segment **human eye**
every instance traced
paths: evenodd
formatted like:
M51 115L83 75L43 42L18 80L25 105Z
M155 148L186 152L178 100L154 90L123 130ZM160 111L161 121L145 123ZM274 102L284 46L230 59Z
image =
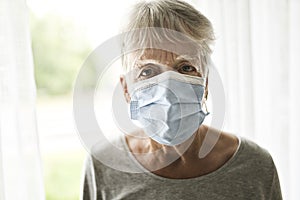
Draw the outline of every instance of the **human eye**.
M143 69L140 74L140 76L147 77L151 76L153 73L153 69L149 68L145 69Z
M178 68L178 72L181 73L186 74L197 73L197 69L193 66L189 64L183 64Z
M159 69L156 68L158 67L152 66L146 66L141 69L139 74L137 78L140 80L147 79L148 79L159 74Z

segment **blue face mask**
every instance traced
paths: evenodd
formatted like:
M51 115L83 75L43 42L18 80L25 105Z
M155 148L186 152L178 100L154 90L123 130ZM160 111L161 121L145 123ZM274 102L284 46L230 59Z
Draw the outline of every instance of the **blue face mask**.
M185 75L172 71L168 71L151 78L134 84L129 90L131 98L130 105L130 118L135 122L141 126L147 135L158 143L171 146L183 143L195 133L204 120L204 119L207 114L202 111L201 104L204 91L205 79L195 76Z

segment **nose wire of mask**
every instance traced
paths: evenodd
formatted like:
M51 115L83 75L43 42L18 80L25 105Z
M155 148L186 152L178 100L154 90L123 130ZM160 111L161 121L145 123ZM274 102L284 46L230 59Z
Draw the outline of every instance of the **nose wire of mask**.
M152 139L161 144L172 146L182 143L192 136L203 122L208 113L203 113L201 106L204 90L205 81L203 78L181 74L173 71L168 71L149 79L139 82L132 87L130 93L131 99L129 107L130 109L130 117L134 123L143 128L144 132Z

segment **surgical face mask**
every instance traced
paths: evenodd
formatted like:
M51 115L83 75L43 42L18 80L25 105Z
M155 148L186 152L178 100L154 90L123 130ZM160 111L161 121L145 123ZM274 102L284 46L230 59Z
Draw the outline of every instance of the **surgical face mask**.
M148 79L133 84L129 91L131 98L130 105L130 117L134 123L140 126L150 138L161 144L172 146L177 145L182 143L192 136L198 129L207 114L202 111L201 104L205 87L205 79L199 77L181 74L173 71L167 71Z

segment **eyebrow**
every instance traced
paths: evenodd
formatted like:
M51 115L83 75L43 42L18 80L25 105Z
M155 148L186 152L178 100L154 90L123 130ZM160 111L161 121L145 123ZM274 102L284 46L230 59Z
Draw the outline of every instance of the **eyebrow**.
M191 61L195 60L189 56L185 55L181 55L176 58L172 64L171 62L171 66L167 66L157 61L158 60L150 59L138 60L135 62L135 66L140 69L147 66L155 65L169 67L175 68L178 64L183 62L187 62L192 65L194 66L193 62Z
M146 59L144 60L139 60L135 62L135 63L138 68L142 68L148 65L153 65L166 66L157 61L152 59Z
M176 58L173 64L174 66L178 64L183 62L187 62L191 64L192 64L191 59L187 59L183 57L179 58Z
M192 61L196 60L197 59L188 55L181 55L179 56L175 59L176 64L177 63L179 62L186 61L192 63Z

